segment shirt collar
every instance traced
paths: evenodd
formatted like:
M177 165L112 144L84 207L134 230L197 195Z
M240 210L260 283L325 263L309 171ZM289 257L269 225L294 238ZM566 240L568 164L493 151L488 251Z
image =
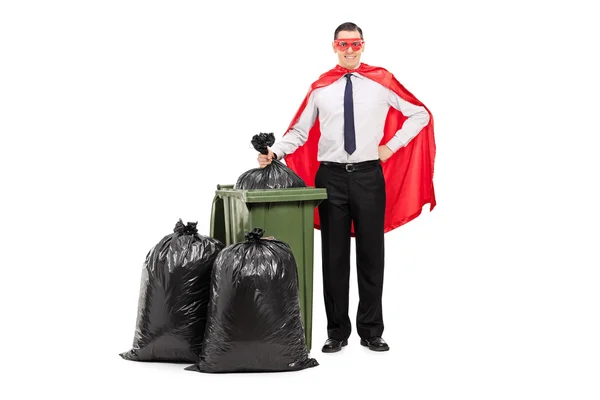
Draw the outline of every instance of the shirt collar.
M355 70L348 72L349 73L353 76L359 78L365 78L356 70L359 69L362 64L363 63L359 63Z

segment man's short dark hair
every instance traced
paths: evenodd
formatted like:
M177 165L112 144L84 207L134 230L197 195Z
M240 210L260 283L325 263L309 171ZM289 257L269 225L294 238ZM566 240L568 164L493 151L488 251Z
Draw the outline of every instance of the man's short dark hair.
M350 31L350 32L354 31L358 31L361 39L364 39L362 29L355 24L355 23L350 22L346 22L337 27L334 33L334 40L338 39L337 38L338 33L342 31Z

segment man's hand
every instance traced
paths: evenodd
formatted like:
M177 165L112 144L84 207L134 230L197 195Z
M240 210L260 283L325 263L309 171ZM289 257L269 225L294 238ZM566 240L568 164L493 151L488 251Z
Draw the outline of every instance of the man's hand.
M381 146L379 146L378 149L379 158L382 162L386 162L393 154L393 152L385 145Z
M263 168L272 163L273 157L273 153L269 148L268 150L268 154L264 155L260 153L258 155L258 160L260 168Z

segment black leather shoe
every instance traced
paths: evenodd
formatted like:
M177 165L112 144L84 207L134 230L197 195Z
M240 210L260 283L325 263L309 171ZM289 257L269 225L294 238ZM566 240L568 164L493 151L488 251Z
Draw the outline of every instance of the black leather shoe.
M371 350L376 351L388 351L389 347L387 343L380 337L372 337L368 339L361 339L360 344L367 347Z
M345 346L348 344L347 340L340 341L332 338L328 338L322 348L322 352L329 353L337 352L343 349L341 348Z

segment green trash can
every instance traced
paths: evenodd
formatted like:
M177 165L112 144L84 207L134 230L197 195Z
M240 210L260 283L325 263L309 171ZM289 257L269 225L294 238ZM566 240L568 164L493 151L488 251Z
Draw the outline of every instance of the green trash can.
M210 236L219 240L228 245L244 241L246 233L255 228L262 228L265 236L272 236L290 245L298 270L299 297L307 348L310 352L312 344L313 275L314 252L313 248L314 238L314 214L316 206L323 200L327 198L326 189L313 187L277 189L256 189L248 190L234 189L234 185L217 185L211 213Z

